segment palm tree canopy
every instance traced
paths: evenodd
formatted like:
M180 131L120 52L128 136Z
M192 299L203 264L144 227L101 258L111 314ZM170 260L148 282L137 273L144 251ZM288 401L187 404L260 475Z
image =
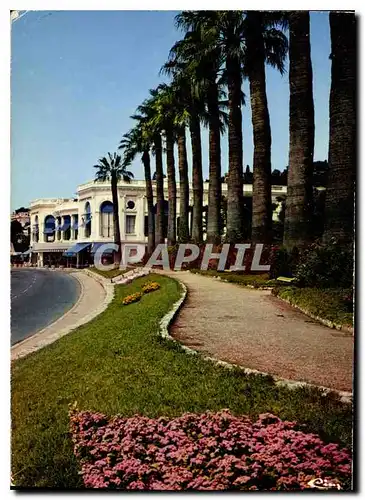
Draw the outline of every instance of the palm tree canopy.
M108 157L103 157L98 160L98 164L94 165L97 170L95 177L95 181L103 182L114 179L118 181L122 179L125 182L129 183L134 177L133 173L127 170L125 166L122 161L122 157L116 153L108 153Z
M285 70L285 61L288 50L288 43L287 38L281 29L286 29L288 23L286 14L279 11L267 11L263 12L251 11L184 11L176 16L175 23L178 28L187 31L184 41L177 42L171 50L170 59L184 52L185 59L191 61L195 68L199 67L202 73L208 74L208 67L215 67L225 82L228 75L225 74L224 63L229 57L240 61L243 75L247 77L255 59L255 52L252 48L255 44L250 43L250 51L247 50L248 40L254 41L259 34L263 35L265 47L265 59L266 63L276 68L283 74Z

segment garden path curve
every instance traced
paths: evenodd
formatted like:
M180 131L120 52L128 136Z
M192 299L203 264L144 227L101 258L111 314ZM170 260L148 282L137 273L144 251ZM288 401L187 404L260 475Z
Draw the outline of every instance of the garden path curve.
M174 338L190 348L224 361L275 375L281 378L305 382L342 391L352 392L353 353L353 335L329 328L313 320L271 294L270 290L254 290L185 271L164 273L176 278L185 284L188 290L187 299L170 329L170 333Z

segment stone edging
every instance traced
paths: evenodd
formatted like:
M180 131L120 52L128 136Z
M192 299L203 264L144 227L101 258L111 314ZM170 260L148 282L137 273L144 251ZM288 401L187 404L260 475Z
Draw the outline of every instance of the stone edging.
M97 273L85 268L80 271L82 272L93 278L96 282L97 281L102 284L102 286L106 285L105 286L113 284L113 282L109 279L102 276Z
M121 275L117 276L113 278L112 279L113 284L129 284L135 279L146 276L151 273L151 269L149 268L135 268L137 269L132 269Z
M290 389L297 389L302 387L306 387L322 391L322 396L326 396L332 393L338 394L341 402L351 404L352 402L352 392L341 391L305 382L301 382L282 378L263 372L253 369L245 368L240 365L229 363L210 356L204 356L199 352L188 347L179 342L170 335L169 328L186 299L188 292L188 290L184 283L175 278L171 278L179 282L183 291L182 296L173 305L170 311L164 315L160 322L159 332L161 337L170 340L180 346L187 354L194 355L198 355L206 361L210 361L217 365L223 366L229 369L238 368L248 375L252 374L272 377L277 386L284 386Z
M85 269L81 271L83 272L97 281L101 284L105 291L106 295L102 304L102 305L95 310L86 317L86 320L76 326L81 326L81 324L88 322L95 317L101 313L107 308L114 297L114 288L113 284L109 282L109 280L90 271Z
M272 295L276 297L302 312L304 314L313 319L330 328L345 332L354 335L354 328L343 325L337 324L329 320L317 316L306 309L289 300L284 298L279 295Z

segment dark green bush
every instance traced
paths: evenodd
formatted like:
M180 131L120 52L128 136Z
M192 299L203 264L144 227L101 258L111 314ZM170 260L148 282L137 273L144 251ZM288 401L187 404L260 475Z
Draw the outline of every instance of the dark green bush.
M295 275L298 280L299 286L324 288L351 288L353 285L353 272L354 267L353 258L353 247L342 247L337 245L334 241L326 245L314 244L301 252L300 259L295 271Z
M279 248L275 247L272 249L272 253L270 261L271 266L270 269L270 278L275 279L280 276L290 277L294 277L296 268L299 262L299 250L296 248L289 250L283 247Z

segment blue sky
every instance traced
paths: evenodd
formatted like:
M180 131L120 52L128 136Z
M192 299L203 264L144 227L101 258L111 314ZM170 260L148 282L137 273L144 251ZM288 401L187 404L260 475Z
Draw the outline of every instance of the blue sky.
M173 43L183 36L174 28L174 11L37 11L28 13L12 25L11 95L12 103L11 132L11 154L12 170L11 209L27 206L32 199L44 197L74 197L78 185L92 179L94 175L93 167L99 157L116 150L122 135L133 125L129 117L148 94L148 90L158 85L163 79L158 73ZM315 160L327 159L328 139L328 106L330 82L330 47L328 13L316 12L311 14L311 34L315 108ZM283 76L268 67L267 72L267 89L272 131L272 168L283 169L288 163L288 135L289 101L288 72ZM244 149L244 164L252 166L253 144L248 85L245 81L244 88L247 98L243 113ZM208 176L207 131L203 135L203 157L204 179ZM222 137L222 169L227 172L227 137ZM143 169L139 158L131 166L136 178L143 178Z

